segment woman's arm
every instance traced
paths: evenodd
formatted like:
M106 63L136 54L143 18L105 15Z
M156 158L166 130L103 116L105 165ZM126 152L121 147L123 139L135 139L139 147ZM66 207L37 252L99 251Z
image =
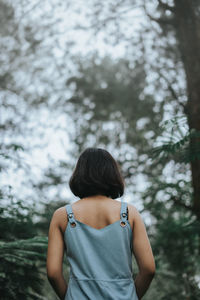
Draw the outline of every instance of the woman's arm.
M63 236L59 223L59 219L61 219L62 211L63 210L59 209L55 211L50 224L49 231L48 241L47 262L46 266L47 268L47 276L50 283L58 296L61 300L64 300L67 289L67 285L64 279L63 274L62 268L64 252L64 243Z
M141 299L144 295L149 287L155 273L155 263L152 251L148 237L146 231L145 226L139 213L134 206L134 216L133 239L133 251L139 270L139 272L136 277L135 282L136 292L139 299Z

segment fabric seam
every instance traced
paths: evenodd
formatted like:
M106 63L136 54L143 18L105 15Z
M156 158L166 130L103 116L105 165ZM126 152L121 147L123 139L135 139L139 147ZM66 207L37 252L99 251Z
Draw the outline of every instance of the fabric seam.
M133 279L132 277L128 278L114 279L107 279L107 280L91 278L87 279L81 279L74 277L69 277L69 279L73 279L77 281L103 281L107 282L114 281L132 281Z

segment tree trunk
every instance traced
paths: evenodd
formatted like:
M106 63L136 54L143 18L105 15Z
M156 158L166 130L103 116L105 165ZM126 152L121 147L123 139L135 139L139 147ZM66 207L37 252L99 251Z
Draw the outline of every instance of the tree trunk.
M188 124L190 129L194 129L200 133L200 21L199 10L196 8L200 6L197 0L174 0L174 15L175 27L177 38L179 45L179 50L181 54L183 63L185 69L187 85L188 101L186 107L186 112L188 120ZM193 158L191 162L191 167L193 191L193 204L194 212L200 220L200 137L192 137L190 143L190 147Z

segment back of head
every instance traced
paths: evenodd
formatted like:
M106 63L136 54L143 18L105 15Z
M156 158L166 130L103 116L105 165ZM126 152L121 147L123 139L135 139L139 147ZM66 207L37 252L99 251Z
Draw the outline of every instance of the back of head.
M70 179L69 184L71 190L75 196L82 198L97 195L104 195L110 197L114 199L122 196L124 192L124 181L120 172L119 166L115 160L109 152L103 149L99 148L86 148L81 154L77 162L76 166Z

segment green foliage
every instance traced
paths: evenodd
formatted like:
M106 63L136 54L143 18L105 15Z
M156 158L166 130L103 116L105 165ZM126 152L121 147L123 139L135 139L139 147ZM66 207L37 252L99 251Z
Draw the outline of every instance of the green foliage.
M153 249L156 259L157 271L157 275L151 291L146 299L157 298L159 294L159 299L170 299L174 300L186 298L196 300L200 297L199 279L200 269L200 223L196 216L193 208L192 189L192 184L190 178L170 181L164 178L152 178L150 187L143 193L144 207L153 216L153 220L150 231L152 232L151 239ZM197 132L188 132L185 117L181 116L164 123L165 128L164 132L165 134L161 141L165 142L151 151L151 157L154 163L162 162L163 166L166 162L173 161L177 164L181 164L182 168L192 159L194 154L190 148L190 141ZM159 284L159 290L156 288Z
M34 210L30 206L26 205L20 200L14 199L10 189L7 193L7 199L5 191L1 193L0 220L0 236L1 240L0 245L0 293L3 300L14 299L44 299L40 296L43 286L44 269L46 260L47 242L47 237L36 236L38 232L34 223L33 218L35 214Z
M129 61L128 58L113 60L108 55L102 58L95 54L86 58L87 60L81 59L77 59L78 76L73 76L67 80L67 87L71 89L72 95L68 100L71 117L75 125L75 130L70 134L70 138L76 147L71 154L72 157L77 157L80 152L88 146L95 147L105 147L113 153L115 152L123 174L126 179L127 186L133 190L135 187L135 179L137 174L149 172L147 162L148 158L147 154L153 146L155 140L162 132L162 128L158 126L163 117L163 103L155 103L153 96L145 91L146 85L146 73L143 60L139 59L134 61ZM156 112L159 108L159 113Z
M37 214L39 218L36 224L35 223L35 227L40 234L47 236L51 219L55 210L59 208L60 207L64 206L68 203L65 201L50 201L52 202L45 203L43 204L41 209L39 213L38 211Z
M23 240L18 240L11 242L0 242L0 259L1 263L0 268L0 284L1 296L3 300L12 299L40 299L41 290L42 288L41 271L40 267L44 267L46 258L47 242L47 238L43 237L35 237L35 238Z
M150 156L154 159L168 160L169 157L177 162L181 162L188 163L196 159L200 159L200 141L199 143L199 147L191 148L191 139L200 137L200 132L194 129L189 130L187 126L187 121L185 116L178 116L170 120L165 121L162 125L163 131L165 133L165 137L161 140L162 145L153 148L150 154Z
M163 209L160 212L160 218L157 218L156 227L156 233L152 238L152 243L154 252L156 259L157 270L156 281L160 287L160 295L159 299L181 299L186 296L190 299L199 299L200 294L200 290L198 286L198 278L197 276L200 272L200 251L199 247L200 241L200 224L195 218L195 217L181 209L178 212L172 207L166 211L166 207L164 204L159 206ZM166 287L165 285L165 280L168 280ZM161 212L165 210L165 215ZM176 285L173 284L175 280Z
M0 210L0 238L1 240L12 241L17 238L22 239L34 237L37 233L36 229L33 222L33 217L34 213L32 209L20 200L16 201L7 199L7 201L4 201L4 205L1 205ZM10 205L5 206L6 202Z
M160 132L158 124L162 119L163 108L160 104L160 114L155 113L153 108L155 104L154 99L148 94L144 93L146 82L146 74L143 61L135 61L133 65L128 59L121 59L114 61L109 57L100 58L97 54L84 61L77 61L79 76L73 76L67 80L67 86L72 89L72 97L67 101L73 104L73 113L72 117L76 123L77 135L71 137L82 150L92 139L94 144L109 144L110 141L118 147L122 146L122 143L134 145L140 153L145 153L156 134ZM145 134L150 130L152 135L149 139L145 139ZM139 128L137 124L139 120L142 124ZM141 143L143 147L137 147Z

